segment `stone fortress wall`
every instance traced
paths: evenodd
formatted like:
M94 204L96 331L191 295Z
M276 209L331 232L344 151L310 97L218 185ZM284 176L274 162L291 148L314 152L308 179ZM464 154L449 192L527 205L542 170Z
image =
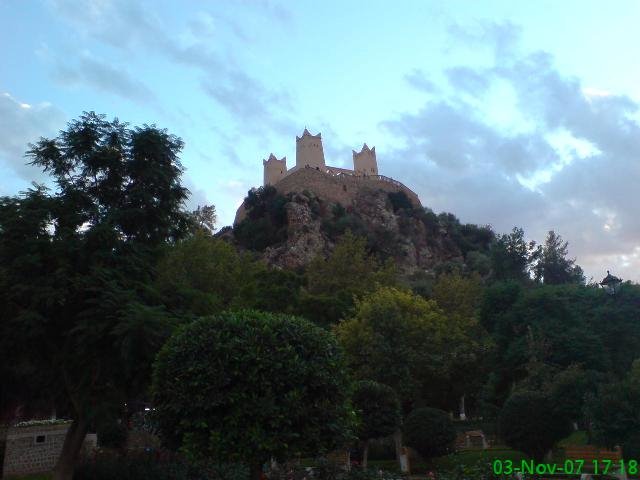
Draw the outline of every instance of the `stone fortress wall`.
M263 162L264 174L264 186L272 185L283 195L292 192L301 192L307 189L327 201L348 206L353 204L358 194L364 191L368 191L404 192L416 207L421 208L420 200L414 192L398 181L378 174L378 170L375 147L369 148L365 143L360 152L353 151L353 169L349 169L327 166L324 157L321 134L313 135L305 128L301 137L296 137L296 165L288 170L286 164L286 157L279 159L272 154ZM246 214L243 203L236 213L235 224L243 220Z
M291 192L301 192L308 189L324 200L335 203L339 203L346 207L353 204L358 194L368 191L375 191L382 190L388 192L396 192L403 191L414 205L420 209L421 204L417 195L403 184L390 178L379 175L369 176L361 176L350 174L341 174L335 175L311 168L303 168L286 177L274 185L278 192L284 195Z

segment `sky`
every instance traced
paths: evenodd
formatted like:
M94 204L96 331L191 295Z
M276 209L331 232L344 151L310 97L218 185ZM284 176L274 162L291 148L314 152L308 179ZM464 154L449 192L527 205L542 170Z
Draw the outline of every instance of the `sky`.
M181 160L185 168L183 180L191 192L187 207L214 203L219 217L218 228L232 223L235 211L249 189L262 184L262 160L272 153L295 164L295 138L306 127L314 134L321 131L327 164L351 168L351 149L376 145L379 173L395 178L415 191L426 208L454 213L462 222L489 225L500 234L522 226L528 239L542 242L550 229L569 242L569 254L598 282L610 271L626 280L640 281L640 63L638 59L640 2L633 1L390 1L154 0L0 0L0 195L15 195L35 181L47 182L41 171L25 164L24 151L40 137L52 137L84 111L93 111L137 125L154 124L185 140Z

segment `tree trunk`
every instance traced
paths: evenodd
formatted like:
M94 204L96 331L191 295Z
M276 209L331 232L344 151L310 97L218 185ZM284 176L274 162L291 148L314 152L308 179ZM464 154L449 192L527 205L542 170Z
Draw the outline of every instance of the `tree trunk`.
M368 461L369 445L369 441L368 439L364 441L363 459L362 464L363 470L367 470Z
M84 440L88 430L88 423L82 419L74 419L65 437L61 453L54 470L53 480L72 480L73 475L76 462Z
M400 429L399 429L393 434L395 444L396 454L397 459L400 470L402 471L401 451L402 443L402 433Z
M460 420L466 420L465 405L465 395L463 394L460 399L459 410L459 416Z

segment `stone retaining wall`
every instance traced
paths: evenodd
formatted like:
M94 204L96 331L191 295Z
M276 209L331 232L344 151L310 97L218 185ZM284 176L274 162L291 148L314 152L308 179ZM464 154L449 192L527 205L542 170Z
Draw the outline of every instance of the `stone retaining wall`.
M23 475L35 473L48 472L52 470L61 452L65 436L70 426L70 423L54 425L39 425L19 427L11 427L7 433L3 469L3 478L11 476Z

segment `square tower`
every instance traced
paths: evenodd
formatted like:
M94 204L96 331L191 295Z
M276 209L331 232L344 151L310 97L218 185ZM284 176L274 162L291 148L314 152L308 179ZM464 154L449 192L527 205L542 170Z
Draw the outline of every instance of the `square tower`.
M271 185L275 185L279 181L287 175L286 157L281 158L283 159L278 160L272 152L267 160L263 159L264 175L264 180L263 182L264 186Z
M354 171L356 175L364 176L371 175L378 175L377 158L376 160L375 146L371 150L365 142L360 152L353 151L353 157Z
M313 135L305 128L301 137L296 137L296 169L307 168L314 168L322 171L326 171L326 167L322 143L321 134Z

